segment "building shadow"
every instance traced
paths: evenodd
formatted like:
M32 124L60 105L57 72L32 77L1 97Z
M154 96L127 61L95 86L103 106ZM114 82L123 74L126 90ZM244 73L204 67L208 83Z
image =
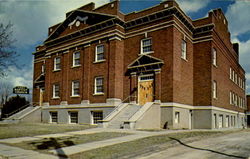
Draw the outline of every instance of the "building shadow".
M243 159L247 159L247 157L240 156L228 154L221 152L213 150L202 148L191 146L186 144L179 140L175 138L169 137L171 140L175 140L176 141L182 145L193 149L204 151L206 151L222 155L230 157L239 158Z
M58 156L64 158L68 158L68 157L65 153L62 148L65 147L75 145L73 141L68 140L60 142L58 142L56 138L49 138L49 140L47 141L43 141L41 144L37 145L37 143L33 142L34 143L30 143L36 145L36 148L39 150L47 150L51 148L55 149L57 153Z

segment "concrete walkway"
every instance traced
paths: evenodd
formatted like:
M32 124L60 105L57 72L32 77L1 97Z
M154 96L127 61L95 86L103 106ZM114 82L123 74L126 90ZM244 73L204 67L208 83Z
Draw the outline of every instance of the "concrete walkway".
M8 138L10 139L0 139L0 143L18 143L23 141L27 141L40 140L40 139L53 137L54 138L58 137L71 136L78 135L91 134L103 132L117 132L130 133L131 135L120 137L110 139L106 140L93 142L89 143L76 145L68 147L61 148L54 150L49 150L55 155L49 155L40 153L35 151L27 150L11 146L3 145L5 144L0 144L0 159L1 159L1 156L11 159L34 159L34 156L36 156L35 159L56 159L61 158L56 155L58 155L69 156L74 154L79 153L90 150L103 147L112 145L131 141L147 137L166 134L179 132L196 131L203 131L201 130L171 130L154 132L138 131L126 129L111 129L96 128L92 129L89 129L80 131L68 132L56 134L40 135L32 137Z

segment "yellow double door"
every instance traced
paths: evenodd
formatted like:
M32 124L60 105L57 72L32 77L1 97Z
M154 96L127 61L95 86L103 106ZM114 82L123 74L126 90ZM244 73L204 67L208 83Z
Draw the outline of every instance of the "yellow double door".
M146 81L140 81L138 84L138 101L139 105L143 105L148 102L153 102L154 98L154 84L153 80L148 80Z

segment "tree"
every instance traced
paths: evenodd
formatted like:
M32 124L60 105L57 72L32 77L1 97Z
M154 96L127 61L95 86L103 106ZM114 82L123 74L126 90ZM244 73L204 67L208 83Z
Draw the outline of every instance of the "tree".
M3 106L7 101L9 97L12 93L13 89L13 85L8 81L0 81L0 108L3 107Z
M7 70L9 66L14 65L16 65L16 60L15 60L17 55L15 51L14 52L14 47L13 45L15 41L12 36L13 33L12 30L13 25L10 23L9 23L6 25L0 23L0 78L6 75Z
M6 114L13 113L11 112L15 111L20 108L24 106L29 104L29 103L26 99L25 97L22 97L18 95L16 96L8 98L10 99L3 105L2 114L3 114L2 117L6 117Z

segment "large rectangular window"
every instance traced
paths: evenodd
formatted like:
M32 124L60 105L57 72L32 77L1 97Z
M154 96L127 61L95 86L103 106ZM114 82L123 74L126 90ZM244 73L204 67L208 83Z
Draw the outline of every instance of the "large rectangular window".
M153 52L152 47L152 39L150 38L146 39L141 40L141 54L153 53L151 52Z
M213 98L215 98L216 100L217 96L217 82L215 81L214 80L212 86Z
M181 50L182 48L181 53L181 58L182 58L186 60L187 58L187 45L186 47L187 44L185 40L182 40Z
M53 87L53 98L59 98L60 96L59 97L60 91L60 89L59 84L54 84Z
M73 54L73 66L80 66L80 52L76 52L74 53Z
M96 77L95 80L95 88L94 93L97 94L103 94L104 92L104 78L102 77Z
M101 111L93 111L91 112L92 116L93 119L92 124L98 124L99 121L103 120L103 112Z
M72 84L72 96L79 96L80 94L80 82L78 81L73 81Z
M58 121L58 113L56 112L50 112L51 120L52 123L57 123Z
M74 111L70 112L69 113L69 117L70 123L78 123L78 112L72 112Z
M54 71L60 70L61 68L61 58L59 57L55 57L54 60Z
M104 45L99 45L97 46L96 47L95 58L95 62L103 61L104 59Z
M215 48L213 48L212 51L212 62L214 66L217 66L217 52Z

